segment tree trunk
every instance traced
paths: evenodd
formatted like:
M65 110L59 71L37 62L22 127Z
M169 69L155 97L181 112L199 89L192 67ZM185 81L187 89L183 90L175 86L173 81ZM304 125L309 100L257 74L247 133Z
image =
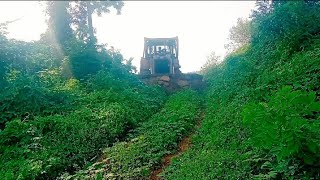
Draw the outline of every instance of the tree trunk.
M91 4L89 0L87 3L87 10L88 24L89 42L94 42L95 37L94 36L94 32L92 22L92 17L93 9Z

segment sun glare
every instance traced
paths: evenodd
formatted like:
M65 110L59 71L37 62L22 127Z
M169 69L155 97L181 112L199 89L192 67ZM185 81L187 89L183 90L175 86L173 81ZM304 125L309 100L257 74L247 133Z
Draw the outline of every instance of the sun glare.
M39 2L35 1L2 1L0 4L0 22L10 21L14 21L13 23L9 24L8 28L9 34L8 33L9 38L13 38L15 39L27 41L37 40L40 38L40 34L44 33L47 27L45 21L44 6L41 6Z
M239 17L248 18L250 11L254 6L254 1L235 2L223 1L202 2L190 1L175 1L177 2L159 1L152 2L144 1L135 1L133 2L125 1L125 5L120 16L113 12L100 17L94 16L93 23L96 30L99 43L106 43L110 46L120 49L126 59L134 58L133 64L138 67L143 49L143 37L171 37L178 36L180 43L180 60L183 72L190 72L198 70L205 62L208 55L214 50L219 56L224 56L225 52L224 45L226 42L230 28L234 25ZM41 33L44 33L47 27L45 20L44 5L34 1L2 1L0 8L0 22L16 20L8 26L9 38L13 38L26 41L38 40Z

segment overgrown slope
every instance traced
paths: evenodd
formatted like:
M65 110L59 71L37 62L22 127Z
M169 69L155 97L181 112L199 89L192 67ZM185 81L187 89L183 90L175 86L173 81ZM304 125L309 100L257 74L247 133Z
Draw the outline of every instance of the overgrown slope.
M256 15L252 22L252 38L251 43L228 56L223 62L210 70L206 75L209 85L207 92L207 107L206 117L198 134L194 139L192 148L180 158L176 159L170 167L166 169L165 179L305 179L318 179L320 175L319 166L320 154L320 119L319 115L320 109L319 97L320 73L320 18L319 13L320 7L319 3L297 2L274 2L272 8Z
M128 133L159 111L166 100L166 93L159 87L145 86L133 73L135 68L132 64L132 59L126 60L118 51L103 44L98 44L94 34L92 24L87 23L88 19L92 22L92 14L109 12L110 8L115 8L119 13L124 3L120 1L114 2L46 2L46 10L48 30L37 41L25 42L7 38L7 27L12 21L0 22L0 175L1 179L55 179L62 173L67 172L71 173L80 169L87 164L96 160L101 155L101 150L127 137ZM94 9L88 12L88 6Z
M22 119L16 118L6 123L4 130L0 132L0 149L1 153L0 162L0 176L6 179L29 179L38 178L42 179L53 178L57 176L63 171L73 171L78 169L98 156L103 148L126 136L126 133L130 130L137 127L139 123L147 119L160 109L165 99L165 94L160 90L137 83L133 85L126 83L127 79L123 80L114 79L110 74L101 72L93 77L89 82L87 86L83 88L75 79L73 85L70 85L71 81L66 82L65 87L71 88L67 90L56 90L65 94L74 96L72 102L68 104L62 104L61 108L55 106L57 113L45 114L31 117L27 116ZM13 103L17 101L24 103L27 99L19 99L17 95L15 98L7 102ZM46 95L39 101L47 101ZM32 93L36 89L30 89ZM34 97L39 97L36 93ZM67 106L72 104L72 108ZM24 110L20 107L19 111Z
M104 154L102 159L73 176L66 174L60 178L65 179L148 179L152 170L161 164L162 157L177 150L178 143L193 127L196 121L199 116L201 104L200 96L195 91L185 90L186 91L179 92L169 97L162 110L154 115L146 122L142 122L140 127L134 130L130 136L126 141L116 143L111 147L104 150Z
M126 137L129 131L138 127L140 123L146 120L161 108L166 99L166 94L161 88L143 85L136 76L130 73L132 66L124 63L124 59L120 53L108 50L104 47L89 46L82 42L74 42L72 54L67 55L59 54L52 44L40 41L27 43L8 39L0 33L0 59L2 64L0 95L0 178L5 179L53 179L64 171L72 172L79 169L89 162L93 161L101 154L101 150ZM98 71L86 71L91 68L98 69ZM91 62L92 58L97 61L98 65ZM65 70L72 74L67 75ZM69 63L73 66L65 65Z

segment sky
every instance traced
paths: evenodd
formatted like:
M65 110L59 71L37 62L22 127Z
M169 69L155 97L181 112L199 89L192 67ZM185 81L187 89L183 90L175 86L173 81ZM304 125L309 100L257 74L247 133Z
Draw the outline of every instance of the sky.
M199 70L206 61L206 57L212 52L223 57L226 52L223 45L227 43L230 28L236 24L238 18L248 18L255 3L254 1L124 1L125 4L120 15L116 15L116 11L111 11L111 13L102 15L101 17L93 16L93 24L96 29L96 33L99 43L105 43L117 49L119 49L126 59L134 58L133 64L139 68L140 61L143 51L144 37L154 38L155 37L173 37L178 36L179 40L179 58L182 72L193 72ZM10 38L27 41L37 40L40 38L40 34L45 32L47 26L45 22L46 17L43 11L45 7L34 1L0 1L0 22L17 19L19 20L9 25L8 29Z

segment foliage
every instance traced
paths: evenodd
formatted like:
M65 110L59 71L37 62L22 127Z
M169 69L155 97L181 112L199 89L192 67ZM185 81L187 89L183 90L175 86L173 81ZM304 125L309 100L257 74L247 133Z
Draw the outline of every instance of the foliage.
M160 88L146 86L133 75L134 68L131 63L132 59L125 60L119 51L97 44L93 38L92 13L108 12L111 6L121 11L122 2L80 2L64 2L50 2L48 10L50 16L48 24L53 27L40 41L28 43L5 38L5 24L0 25L0 147L0 176L4 179L13 179L98 178L147 179L151 170L159 166L163 156L175 152L179 140L191 130L199 113L200 103L198 94L192 90L180 92L170 97L163 107L166 95ZM319 179L319 156L320 44L319 2L301 1L258 1L258 8L252 16L252 22L240 21L231 31L230 38L235 44L235 50L220 63L216 63L217 56L210 57L203 70L209 85L206 94L206 116L199 131L194 137L191 149L174 160L162 175L168 179ZM72 24L78 24L76 30L72 29Z
M122 8L124 4L122 1L75 1L70 8L70 14L72 15L73 23L76 29L76 37L89 43L94 44L96 43L96 39L94 35L93 21L92 16L94 14L98 14L96 15L100 16L104 13L110 13L110 8L112 7L116 9L117 10L117 14L120 14Z
M48 27L47 32L42 37L42 39L45 39L50 42L56 46L56 48L61 48L61 49L64 53L66 56L68 45L68 41L74 38L73 30L72 30L71 26L73 22L72 21L72 16L69 14L68 9L69 11L70 2L66 1L49 1L45 4L47 4L46 13L49 17L47 21Z
M8 85L2 92L0 96L0 109L1 113L0 118L0 126L2 130L6 122L10 121L16 118L23 120L32 120L34 116L41 115L48 115L64 113L71 110L74 107L71 103L75 97L69 92L64 91L55 89L50 87L59 85L57 81L55 85L53 85L54 80L45 79L45 77L40 78L36 76L24 77L21 73L17 72L11 72L10 76L7 77L9 81Z
M142 123L140 127L134 130L127 141L116 143L111 147L104 150L103 160L92 165L72 176L66 174L61 178L66 179L72 178L79 179L97 178L101 177L109 179L147 179L150 174L150 170L156 166L160 165L162 157L175 151L177 147L177 142L187 133L191 130L199 113L200 102L199 97L194 91L188 90L170 96L162 110L158 113L152 116L150 120Z
M211 69L220 63L220 56L218 56L214 53L216 52L212 52L207 58L207 60L205 64L201 67L200 73L203 74L207 74L210 69Z
M73 1L71 2L47 2L46 14L50 17L47 22L48 26L48 29L46 33L42 35L41 42L51 45L58 53L61 56L59 66L62 66L62 74L68 78L87 79L88 76L94 74L103 69L108 68L116 57L112 57L112 50L107 50L105 45L98 45L94 34L92 24L92 14L96 13L99 15L110 12L111 7L115 8L119 14L123 5L123 1L78 1L80 2ZM114 66L124 66L131 71L132 66L129 64L125 66L122 63L123 57L121 56L122 59ZM117 52L113 54L121 54Z
M320 29L318 19L320 7L318 3L306 3L302 1L286 1L282 2L274 1L255 13L252 20L251 42L227 56L223 62L209 70L205 76L209 85L207 92L207 113L199 132L193 139L193 147L180 157L174 160L164 173L165 179L316 179L320 178L319 163L319 77L320 63L319 35Z
M269 103L250 104L245 107L243 111L244 122L251 131L250 137L250 143L255 147L262 149L276 157L279 164L285 161L288 165L292 159L296 157L297 161L302 161L307 165L312 165L316 168L320 158L318 155L320 150L319 143L319 131L320 123L319 119L320 103L315 101L316 100L316 96L315 92L292 91L292 87L288 86L283 88L271 97ZM297 171L302 167L296 167L290 170L290 175L294 175L296 170ZM277 170L274 166L273 173L284 173L282 172L277 172Z
M239 18L237 21L237 24L230 29L229 35L228 42L225 46L229 53L234 51L250 43L251 39L251 21L247 19L243 19Z
M51 27L47 33L43 34L41 40L33 42L25 42L8 39L5 35L5 24L0 26L0 69L0 155L0 176L4 179L53 179L59 176L64 172L75 172L98 157L101 150L126 137L128 133L161 109L166 97L165 92L158 87L147 86L132 74L133 66L123 58L119 51L107 49L105 45L92 44L76 38L73 31L69 13L70 2L48 2L49 26Z
M49 69L54 69L58 68L61 64L61 60L63 57L61 53L55 48L51 44L47 44L41 41L33 42L27 42L19 41L12 39L8 39L4 36L1 36L0 41L1 41L0 46L0 55L1 63L3 63L1 74L4 81L6 80L5 76L12 71L18 71L27 76L31 76L41 71L45 71Z
M47 33L42 37L54 43L59 46L59 44L64 52L68 47L68 41L75 38L80 41L92 44L96 44L96 37L94 36L94 32L92 15L96 13L99 17L104 13L110 13L110 8L115 8L119 15L124 4L122 1L80 1L62 2L48 1L47 4L46 13L49 17L47 22L49 27Z
M109 72L100 72L95 78L94 76L85 84L80 85L78 80L70 80L65 82L63 86L58 86L60 92L65 92L70 98L73 93L75 98L69 103L64 103L69 99L57 94L58 95L50 94L54 100L61 98L62 102L55 102L49 99L46 94L41 95L44 91L41 87L27 88L28 92L22 92L12 99L8 99L8 103L13 103L13 100L23 103L34 103L29 105L14 107L13 113L18 112L30 111L43 106L42 110L35 111L43 116L41 117L34 113L34 118L29 118L14 119L6 123L4 130L0 132L1 161L0 172L2 178L9 179L29 179L38 178L42 179L53 178L57 176L62 172L66 170L70 172L77 170L97 156L101 150L103 148L126 136L128 131L136 127L159 109L164 99L164 93L157 89L140 84L126 84L124 80L120 83L110 75L105 77ZM46 107L48 101L57 112L50 111L50 107ZM30 94L27 99L22 99L25 94ZM116 83L114 84L109 84L110 80ZM43 114L49 110L49 114ZM100 84L95 84L95 82L100 82ZM34 98L34 102L29 100ZM92 85L95 89L91 90ZM59 113L59 110L65 113ZM62 104L61 108L58 104Z

